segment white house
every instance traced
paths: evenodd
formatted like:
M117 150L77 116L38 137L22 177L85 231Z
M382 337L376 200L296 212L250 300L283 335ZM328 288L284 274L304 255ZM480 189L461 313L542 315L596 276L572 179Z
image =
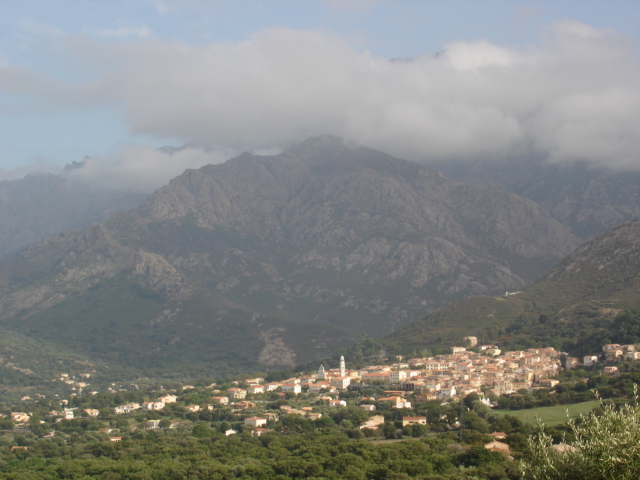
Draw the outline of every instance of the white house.
M447 387L449 388L440 389L442 390L438 391L438 395L440 399L447 398L455 396L457 392L455 387Z
M328 381L319 381L315 383L314 383L309 386L309 392L314 393L319 393L326 390L331 388L331 383Z
M632 351L630 351L624 354L624 359L627 361L635 361L640 360L640 352Z
M29 421L30 420L30 416L26 413L22 412L11 412L11 416L10 417L12 422L24 423ZM73 418L73 412L71 412L72 414L71 418ZM65 411L66 413L66 408Z
M267 424L267 418L257 417L249 417L244 420L244 424L250 426L256 427L260 427Z
M594 355L590 356L584 356L583 361L584 365L587 366L591 366L598 362L598 356L592 356Z
M263 385L257 384L252 384L254 385L250 385L247 389L248 393L251 394L264 393L264 389Z
M414 424L425 425L427 424L427 420L426 417L422 416L416 416L418 417L410 416L403 416L402 421L403 428L405 426Z
M301 393L302 389L301 385L297 383L286 383L282 385L282 392L289 393L297 394Z
M168 403L175 403L177 400L177 396L173 395L166 395L164 396L159 398L158 400L159 402Z
M239 388L229 388L227 391L227 396L232 399L243 399L247 396L247 391L243 389Z
M142 409L145 410L153 411L157 410L161 410L165 407L165 403L160 401L158 402L144 402L142 405Z
M161 428L159 426L160 420L148 420L146 423L147 427L146 427L148 430Z
M403 380L407 378L407 372L404 370L399 370L395 371L390 371L389 374L389 382L392 383L399 383Z
M131 403L124 405L115 407L115 409L114 410L116 414L125 414L141 408L141 405L137 403Z

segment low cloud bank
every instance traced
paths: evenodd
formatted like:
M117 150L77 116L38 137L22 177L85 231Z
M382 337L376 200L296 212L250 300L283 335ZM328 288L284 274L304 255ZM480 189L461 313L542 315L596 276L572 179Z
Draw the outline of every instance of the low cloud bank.
M186 169L219 162L244 150L280 148L328 132L414 161L486 160L533 156L555 163L579 162L616 169L640 169L640 66L637 44L613 31L599 30L577 22L563 22L546 30L539 44L523 48L504 47L482 40L446 44L441 52L410 59L392 60L354 49L345 39L317 31L297 31L281 28L260 32L244 42L195 46L146 38L115 43L78 36L61 39L68 57L84 66L93 78L82 85L50 84L22 67L7 76L12 93L73 107L116 103L124 106L132 132L213 146L214 152L193 148L171 154L135 146L107 159L91 160L74 175L96 176L108 183L139 182L147 189Z
M135 145L102 158L89 157L84 159L82 163L74 168L68 169L66 173L72 181L88 183L102 188L138 192L150 192L163 185L190 168L198 168L204 165L222 163L237 153L227 149L211 150L198 147L185 147L177 149L158 149L146 146Z

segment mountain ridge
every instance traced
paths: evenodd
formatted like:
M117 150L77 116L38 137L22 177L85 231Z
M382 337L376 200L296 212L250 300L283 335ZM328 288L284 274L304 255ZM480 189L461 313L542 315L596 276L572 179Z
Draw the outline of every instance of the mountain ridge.
M307 361L364 333L380 335L458 297L515 288L546 269L579 244L577 238L532 201L491 187L464 185L428 168L329 136L309 140L278 155L258 156L246 153L223 164L188 170L168 183L138 207L85 230L66 232L27 248L0 265L0 311L6 324L19 331L50 335L68 345L75 338L51 329L52 323L76 332L76 348L99 350L103 356L113 355L95 343L110 339L122 355L133 356L122 350L134 345L141 351L135 360L147 364L155 351L157 364L168 365L173 354L220 363L231 354L253 364L267 357L273 366L277 356L267 352L277 350L288 365ZM125 339L103 327L110 322L118 326Z
M637 187L640 183L640 172L632 170L617 171L605 168L590 167L583 163L553 164L537 158L513 158L506 161L482 161L476 162L454 161L430 164L430 166L461 182L494 186L517 194L533 200L544 208L555 218L568 227L579 237L584 240L605 232L617 225L640 216L640 193Z

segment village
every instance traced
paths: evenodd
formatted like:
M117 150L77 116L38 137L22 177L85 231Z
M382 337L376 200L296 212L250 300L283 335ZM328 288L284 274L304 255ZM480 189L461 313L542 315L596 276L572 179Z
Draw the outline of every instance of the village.
M499 397L551 389L560 382L556 378L560 370L593 365L602 361L610 363L602 369L602 375L615 375L619 368L611 363L638 360L640 355L633 345L604 345L602 355L585 356L582 363L575 358L566 356L552 347L503 352L496 345L478 345L476 337L464 337L465 347L452 347L451 353L427 358L394 358L394 363L373 365L357 369L349 369L343 356L336 368L327 369L321 364L317 371L274 382L265 382L265 378L251 378L234 382L222 390L216 383L204 387L204 396L195 397L189 393L198 390L193 385L186 385L145 401L123 403L105 408L80 408L71 405L83 405L81 399L99 396L99 392L90 389L90 374L61 374L59 380L72 389L68 399L54 399L49 403L60 407L47 412L39 423L53 425L52 431L42 432L41 438L54 438L60 422L81 419L103 420L98 429L112 442L119 442L128 433L136 429L152 430L182 428L200 419L225 419L223 434L229 436L245 433L255 436L281 431L284 417L298 416L316 424L334 408L356 408L359 414L347 418L358 420L354 428L372 436L391 423L391 429L418 425L424 435L433 426L426 415L419 415L412 408L412 403L434 402L444 406L474 394L479 402L490 408L497 406L492 401ZM14 432L37 431L31 423L33 412L11 411L5 418L11 421ZM501 442L507 435L503 432L492 432L493 440L484 445L489 449L509 454L509 445ZM459 416L441 415L439 419L450 430L461 428ZM34 397L22 397L22 405L34 402L46 403L43 394ZM128 389L116 388L115 384L105 393L113 395ZM388 412L379 411L388 408L399 411L391 422ZM135 415L138 421L113 421ZM189 403L195 398L207 398L205 402ZM180 418L170 418L180 411Z

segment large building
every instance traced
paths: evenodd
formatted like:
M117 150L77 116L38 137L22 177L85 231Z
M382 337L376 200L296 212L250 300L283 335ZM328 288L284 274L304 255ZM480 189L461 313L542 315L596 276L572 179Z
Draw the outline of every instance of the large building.
M331 386L332 386L340 390L345 389L349 386L351 382L351 378L350 377L346 377L340 376L342 377L335 377L331 379Z

